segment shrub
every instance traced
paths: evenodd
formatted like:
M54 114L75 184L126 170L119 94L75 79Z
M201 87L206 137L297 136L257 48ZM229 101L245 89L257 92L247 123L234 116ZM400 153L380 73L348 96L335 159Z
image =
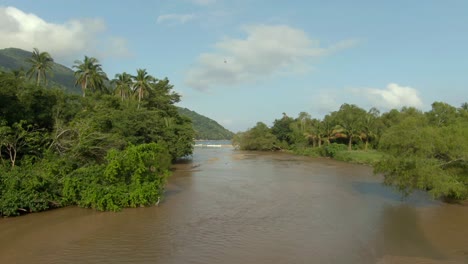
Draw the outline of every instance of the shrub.
M112 150L107 155L105 164L88 166L76 170L65 178L63 191L64 201L69 204L76 204L83 207L93 208L104 211L104 210L117 211L124 207L133 207L150 205L155 203L162 197L166 181L169 174L168 170L171 161L171 157L166 148L160 144L152 143L135 146L131 145L126 149L122 151Z
M331 157L335 157L337 153L341 151L345 151L347 150L347 146L343 144L333 143L326 146L325 147L325 152L326 156Z

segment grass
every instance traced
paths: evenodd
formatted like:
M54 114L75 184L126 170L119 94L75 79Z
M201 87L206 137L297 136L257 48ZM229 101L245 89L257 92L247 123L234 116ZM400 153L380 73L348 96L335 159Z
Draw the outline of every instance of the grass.
M298 155L312 157L319 157L323 156L323 150L319 148L302 148L298 149L295 149L291 150L292 153Z
M370 150L366 151L360 150L355 150L351 151L340 151L336 153L334 159L342 161L353 163L370 165L374 165L383 158L384 154L375 150Z

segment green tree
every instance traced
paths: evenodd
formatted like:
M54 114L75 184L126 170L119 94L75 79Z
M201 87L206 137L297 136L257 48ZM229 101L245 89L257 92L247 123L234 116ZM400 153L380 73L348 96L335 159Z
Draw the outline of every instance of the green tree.
M86 94L86 90L89 88L94 89L103 89L105 80L108 80L107 76L102 69L102 66L96 58L92 57L85 56L83 61L76 60L72 68L76 69L74 74L76 79L75 86L79 84L81 86L84 98Z
M137 75L133 76L134 84L134 88L138 95L138 109L140 108L140 104L142 99L147 92L151 89L151 84L155 82L156 80L157 79L147 73L146 69L137 69Z
M336 122L334 116L330 114L326 115L325 116L321 122L320 127L321 125L321 130L323 134L326 139L326 144L329 145L332 137L334 136L335 132Z
M459 199L468 199L468 122L461 120L446 126L438 126L438 123L431 123L426 116L421 113L407 116L398 124L391 127L384 133L380 142L380 150L388 154L375 167L375 172L384 174L386 184L395 185L401 192L408 193L415 189L428 190L435 197L449 197Z
M363 119L362 128L362 133L364 134L365 140L365 151L369 150L368 149L368 145L370 140L376 137L378 132L378 126L377 122L380 114L379 110L373 107L366 113Z
M286 113L283 113L283 117L280 119L276 119L273 124L273 126L271 129L271 133L276 136L276 137L279 141L284 142L289 145L293 143L291 137L292 130L290 125L294 122L294 119L286 115Z
M32 57L27 60L31 65L30 69L27 73L29 77L30 78L35 77L36 79L36 85L40 84L43 79L45 85L47 82L46 73L52 69L53 64L53 60L49 53L47 52L41 52L36 48L34 48L34 50L32 54Z
M276 142L277 144L277 139L271 132L267 125L261 122L258 122L255 127L250 129L245 132L238 134L236 134L233 140L233 144L243 150L252 150L269 151L277 149Z
M12 168L14 168L17 163L17 161L21 156L28 155L38 156L42 153L41 148L46 140L47 134L31 125L26 124L26 121L23 120L18 123L14 123L10 128L4 121L0 123L0 159L3 163L5 162L3 156L6 156ZM1 153L7 153L5 155Z
M426 114L431 124L437 126L446 126L454 123L457 117L457 109L454 107L446 103L440 102L433 102L431 111L427 112Z
M120 97L122 101L126 98L129 98L133 84L132 76L129 74L125 72L121 73L123 74L116 74L114 79L110 82L115 86L115 93Z
M343 104L340 108L335 115L337 123L343 133L347 135L348 141L348 150L352 150L352 144L353 138L359 137L362 131L363 120L366 114L365 110L354 105L347 104Z

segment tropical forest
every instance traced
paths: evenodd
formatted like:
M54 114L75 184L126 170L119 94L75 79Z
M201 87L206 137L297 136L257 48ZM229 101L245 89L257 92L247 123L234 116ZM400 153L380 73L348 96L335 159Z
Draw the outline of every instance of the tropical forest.
M0 72L0 216L12 216L70 205L115 211L125 207L152 206L162 200L171 162L191 154L194 135L191 119L180 114L175 104L181 99L167 78L158 79L143 69L137 69L133 74L122 72L109 79L97 58L85 56L82 60L76 60L73 66L76 86L81 89L81 94L70 93L57 85L50 85L50 72L54 64L52 56L47 52L34 49L31 57L26 60L31 65L27 72L21 69Z

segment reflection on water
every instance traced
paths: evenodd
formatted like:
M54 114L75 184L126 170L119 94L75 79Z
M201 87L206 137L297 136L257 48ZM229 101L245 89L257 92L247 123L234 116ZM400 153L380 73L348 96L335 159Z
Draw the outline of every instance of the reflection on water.
M174 174L169 181L165 198L158 207L129 209L116 213L105 213L72 207L14 218L0 220L0 263L468 263L468 211L466 206L444 204L430 199L425 193L418 193L405 199L391 189L380 184L381 179L373 174L369 167L338 162L328 159L313 159L278 153L246 153L227 148L197 148L193 157L174 166Z

